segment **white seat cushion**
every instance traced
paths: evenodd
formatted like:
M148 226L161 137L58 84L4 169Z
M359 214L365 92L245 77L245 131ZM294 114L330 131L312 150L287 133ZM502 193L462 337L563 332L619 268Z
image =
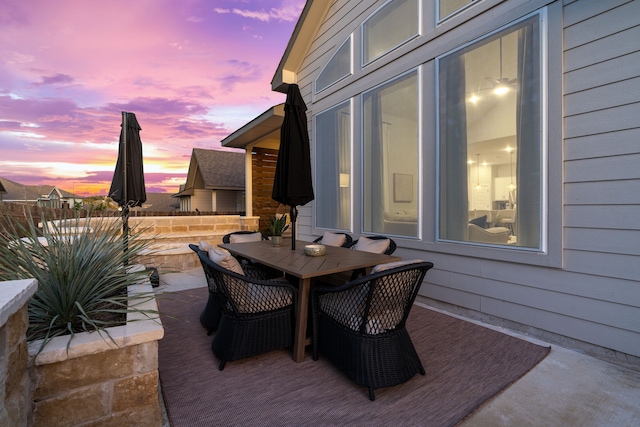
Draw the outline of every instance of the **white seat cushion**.
M330 246L339 247L343 245L346 241L346 237L344 234L340 234L327 231L325 231L321 240L320 239L320 243Z
M372 239L365 237L360 237L357 242L352 248L358 250L372 253L376 253L381 254L385 252L389 246L391 240L387 239L382 239L378 240Z
M230 234L229 239L230 243L240 243L260 241L262 240L262 235L259 231L254 233L240 234Z

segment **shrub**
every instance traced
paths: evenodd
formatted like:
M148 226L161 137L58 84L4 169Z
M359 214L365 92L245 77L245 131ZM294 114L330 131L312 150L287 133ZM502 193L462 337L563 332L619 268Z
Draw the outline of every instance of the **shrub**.
M0 281L34 278L38 281L38 289L28 304L29 325L27 333L28 340L43 340L40 351L51 338L68 334L71 340L76 332L97 331L102 334L107 327L122 324L128 311L144 312L148 316L153 313L136 309L137 304L129 305L133 297L127 293L128 286L138 284L147 279L149 273L143 270L133 272L128 268L148 243L138 237L140 233L132 232L128 239L128 248L125 252L121 232L121 223L117 219L97 218L83 220L78 216L48 223L43 216L41 231L29 216L26 227L1 211L6 226L0 236ZM135 294L136 302L141 303L153 297L153 292L148 295ZM26 236L19 240L15 236Z

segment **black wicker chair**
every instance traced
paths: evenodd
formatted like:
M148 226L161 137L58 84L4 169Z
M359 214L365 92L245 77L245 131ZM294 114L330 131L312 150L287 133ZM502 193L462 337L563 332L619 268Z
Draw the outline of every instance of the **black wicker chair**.
M365 236L371 240L388 240L389 242L388 246L381 253L388 255L390 255L394 253L397 247L396 243L390 238L385 236L379 235L373 236ZM362 269L359 269L353 271L349 279L350 280L354 280L364 275L366 270ZM362 237L360 239L353 241L350 247L353 249L360 250L357 248L358 242Z
M222 312L223 298L213 276L207 274L207 269L203 267L208 286L209 296L207 303L200 316L200 322L207 330L207 335L211 335L218 327ZM268 280L283 276L282 273L272 269L264 268L258 264L244 264L243 268L246 274L253 278ZM197 254L201 251L199 245L189 244L189 247ZM203 253L208 256L206 252Z
M313 359L317 360L320 352L357 384L368 387L370 400L375 400L374 388L394 386L407 381L417 373L426 374L406 329L406 321L426 272L434 266L431 262L417 261L368 274L339 287L317 287L312 290L313 346ZM393 263L388 266L401 264Z
M215 330L216 330L219 324L222 311L222 307L223 301L217 286L213 278L206 274L207 270L203 267L208 286L209 294L207 303L200 316L200 322L207 330L207 335L209 335ZM197 254L201 253L200 246L193 244L189 244L189 247Z
M335 233L333 234L338 234L346 236L345 242L340 246L342 247L350 247L353 243L353 239L349 234L345 233ZM323 237L325 236L320 236L314 240L314 243L322 243Z
M297 296L297 289L283 278L265 280L255 277L264 274L264 270L254 269L250 266L243 266L245 276L226 269L211 261L203 251L198 253L207 277L212 277L223 297L222 312L220 322L212 343L212 351L221 361L218 369L223 370L227 361L232 361L292 345L295 307Z
M258 241L265 240L270 240L265 234L258 231L251 231L243 230L229 233L223 236L222 240L224 244L235 243L237 242L232 242L233 239L232 236L237 236L240 238L240 242ZM243 257L235 256L243 265L253 264L253 261Z

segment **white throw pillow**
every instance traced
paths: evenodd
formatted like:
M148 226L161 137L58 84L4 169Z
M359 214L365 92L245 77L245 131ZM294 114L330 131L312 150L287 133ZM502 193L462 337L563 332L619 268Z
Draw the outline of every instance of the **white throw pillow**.
M200 250L207 252L213 247L212 245L205 241L200 241L198 244Z
M239 262L226 250L219 248L212 247L208 252L209 259L224 268L239 274L244 275L244 272Z
M387 249L389 247L390 241L389 239L382 239L378 240L372 239L365 237L360 237L357 242L352 248L358 250L373 253L383 254Z
M254 233L240 234L230 234L229 239L230 243L240 243L260 241L262 240L262 235L259 231Z
M322 238L319 243L321 243L324 245L339 247L343 245L346 241L346 236L343 234L334 233L327 231L325 231Z
M388 270L394 268L399 267L410 264L417 263L421 263L425 261L418 259L414 259L412 260L401 261L393 262L389 263L379 264L374 267L371 272L372 274L375 273Z

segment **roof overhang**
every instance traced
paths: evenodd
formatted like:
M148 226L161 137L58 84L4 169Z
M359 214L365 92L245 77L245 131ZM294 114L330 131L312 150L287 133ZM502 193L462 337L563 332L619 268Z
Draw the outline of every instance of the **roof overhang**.
M266 148L271 148L278 149L280 140L280 129L284 119L284 104L279 104L272 107L248 123L225 138L221 142L222 146L244 149L250 149L255 146Z
M303 61L320 27L329 8L333 2L327 1L319 1L307 0L302 12L271 82L272 90L279 92L286 93L288 85L294 83L298 83L297 76Z
M190 188L183 191L172 195L172 197L173 197L192 196L194 193L194 189L192 188Z

